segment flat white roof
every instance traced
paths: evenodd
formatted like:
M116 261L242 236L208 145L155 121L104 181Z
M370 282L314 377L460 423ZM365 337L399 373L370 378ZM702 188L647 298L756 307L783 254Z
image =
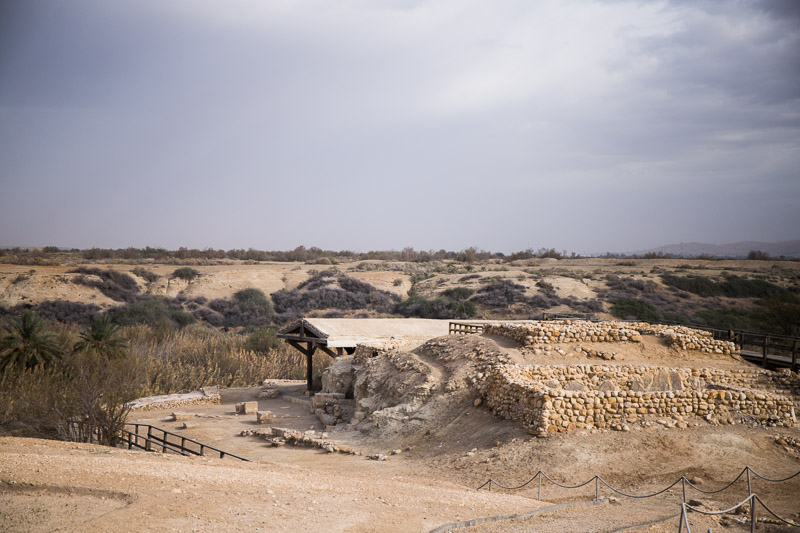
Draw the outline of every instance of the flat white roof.
M376 318L354 319L319 318L304 318L286 325L280 330L278 334L288 334L299 327L301 320L307 336L312 336L326 340L326 345L331 348L345 347L354 347L358 344L376 344L391 341L409 342L414 341L423 342L432 338L449 335L449 320L403 318Z

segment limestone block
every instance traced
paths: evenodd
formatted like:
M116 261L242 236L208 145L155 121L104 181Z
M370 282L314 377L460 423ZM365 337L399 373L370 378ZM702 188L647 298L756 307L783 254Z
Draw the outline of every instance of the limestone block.
M320 408L324 408L326 401L331 400L343 400L346 396L342 393L325 393L321 392L315 394L312 401L313 407L315 409Z
M323 392L328 393L339 393L343 395L352 397L354 390L354 384L355 376L353 364L353 357L337 357L331 364L322 375L322 382Z
M273 423L274 419L274 415L272 411L256 411L256 420L258 424L269 424Z
M192 413L180 412L174 412L171 414L173 422L174 421L183 421L192 419L196 416Z
M258 408L258 401L250 401L248 402L242 402L235 404L235 410L237 414L253 414L257 412Z

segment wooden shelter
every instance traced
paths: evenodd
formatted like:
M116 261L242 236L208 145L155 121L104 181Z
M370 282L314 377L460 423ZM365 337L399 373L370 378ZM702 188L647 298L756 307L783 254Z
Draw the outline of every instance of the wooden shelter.
M447 335L450 321L446 320L418 319L348 319L302 318L289 323L279 330L277 335L306 356L307 364L307 388L311 390L313 381L312 368L313 356L318 350L332 357L353 354L358 343L373 346L413 345L422 343L432 338Z

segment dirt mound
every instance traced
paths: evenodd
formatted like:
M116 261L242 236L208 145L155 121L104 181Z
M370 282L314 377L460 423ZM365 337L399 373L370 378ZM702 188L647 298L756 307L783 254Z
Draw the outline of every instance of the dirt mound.
M370 440L389 443L393 446L413 446L426 441L459 442L468 434L471 441L495 442L499 426L503 426L499 433L518 431L479 407L481 398L474 384L482 378L482 368L489 362L510 362L516 357L493 340L485 337L471 335L440 337L429 341L411 351L391 351L366 360L356 368L354 394L357 410L361 410L366 418L355 426ZM485 433L485 440L479 436Z

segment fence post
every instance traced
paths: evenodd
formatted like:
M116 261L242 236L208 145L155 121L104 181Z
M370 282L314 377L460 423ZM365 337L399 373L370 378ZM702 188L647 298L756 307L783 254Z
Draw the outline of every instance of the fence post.
M684 520L686 519L686 513L685 502L681 507L681 513L680 517L678 533L682 533L683 529Z
M768 351L770 342L769 341L769 337L765 335L763 343L763 354L762 367L766 368L767 364Z
M597 504L599 500L599 476L595 475L595 504Z
M793 343L792 352L792 356L791 371L794 372L796 367L797 358L798 352L798 341L794 339Z
M493 481L491 477L489 480L489 491L491 494L492 490L492 485Z
M681 476L682 494L682 501L685 505L686 501L686 496L685 483L686 479L685 476Z
M747 483L748 497L752 495L751 485L750 468L749 466L746 466L746 477Z
M542 479L542 472L541 470L537 473L538 479L538 500L541 501L541 497Z
M751 515L751 520L750 529L751 533L755 533L756 515L756 509L755 511L756 503L756 499L755 495L750 495Z

